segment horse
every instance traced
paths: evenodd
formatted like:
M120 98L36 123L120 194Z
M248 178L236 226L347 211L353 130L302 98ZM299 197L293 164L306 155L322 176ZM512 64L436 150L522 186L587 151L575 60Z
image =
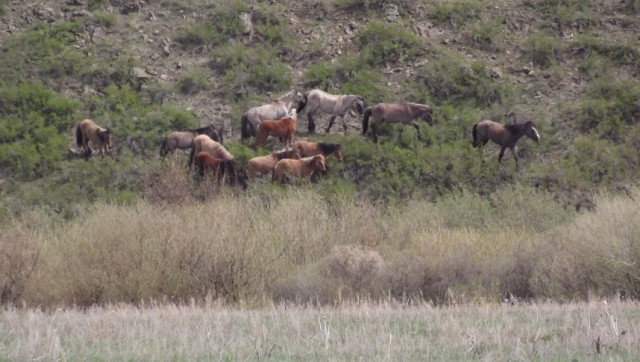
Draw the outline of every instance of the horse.
M299 151L294 148L293 149L289 149L278 152L274 152L269 155L264 156L260 156L252 158L248 161L247 168L249 180L253 180L256 176L256 174L264 174L272 172L276 164L279 160L286 159L300 159L301 157Z
M337 161L343 161L343 156L341 144L319 142L319 143L301 140L298 140L294 146L295 149L297 149L302 157L307 157L314 156L320 154L326 157L332 154L339 160Z
M366 135L368 129L369 119L372 116L372 121L371 125L374 142L377 142L377 132L378 128L383 122L396 123L411 123L416 129L420 137L419 126L415 120L420 119L427 122L429 125L433 125L432 108L428 105L413 103L380 103L368 108L364 111L362 124L363 126L362 135Z
M83 149L84 156L88 158L93 153L89 145L90 141L95 147L98 147L100 154L103 158L105 153L109 153L113 145L111 133L110 129L99 127L93 120L85 119L78 123L76 130L76 143L78 147L82 147Z
M296 110L292 110L288 117L276 120L263 120L258 127L258 133L256 137L256 142L254 148L257 149L264 146L265 143L268 136L278 137L284 144L285 148L288 148L293 142L296 130L297 123Z
M163 159L169 152L173 152L177 149L185 150L191 148L193 140L197 135L205 134L215 141L222 143L220 138L213 125L208 125L200 128L183 131L175 131L168 134L162 141L160 149L160 155Z
M204 151L200 151L195 157L194 162L198 170L200 176L210 175L215 179L224 182L227 175L231 177L231 184L236 185L240 184L244 187L246 187L246 183L244 183L242 179L238 177L235 161L231 159L223 159L215 157Z
M360 95L336 95L330 94L318 89L315 89L305 93L304 98L307 104L308 130L311 134L315 132L315 122L313 117L318 110L332 115L325 132L328 134L336 118L339 117L342 119L344 132L347 133L347 124L345 118L346 114L350 111L353 113L354 108L361 115L364 109L363 97Z
M211 156L225 160L233 160L234 158L224 147L222 144L213 140L208 136L203 134L196 136L193 140L189 161L189 167L193 164L194 160L194 156L198 154L202 151L209 153Z
M522 136L526 136L537 142L539 141L540 137L532 121L528 121L522 124L509 124L505 125L489 120L483 120L473 126L472 130L473 138L473 147L478 147L481 156L482 154L483 146L490 140L499 145L501 148L498 158L499 164L504 155L506 148L509 148L513 153L516 164L516 169L519 168L516 144Z
M286 174L303 178L309 182L311 182L311 177L316 170L326 171L326 163L323 154L305 158L297 160L291 159L284 159L277 162L272 172L272 181L275 182L283 183Z
M242 115L241 120L241 139L244 140L257 135L258 127L262 121L280 119L286 117L292 108L295 108L298 114L304 109L306 102L303 95L297 91L291 91L271 103L251 108Z

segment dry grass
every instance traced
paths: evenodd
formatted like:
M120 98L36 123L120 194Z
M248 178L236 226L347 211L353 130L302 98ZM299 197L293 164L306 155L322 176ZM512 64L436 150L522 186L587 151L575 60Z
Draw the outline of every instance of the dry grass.
M6 309L0 313L0 354L10 360L264 360L395 360L399 361L426 360L634 360L640 356L640 309L638 303L622 302L591 302L560 305L551 303L517 306L506 304L460 305L441 308L426 304L411 305L388 303L348 304L338 308L319 308L285 305L270 305L258 310L226 309L217 304L181 306L171 305L137 308L122 305L99 308L60 310L50 313L33 310Z
M594 212L578 215L561 207L546 193L516 188L485 197L466 192L435 203L415 201L394 208L334 197L329 201L311 190L287 190L286 194L273 193L235 196L224 191L201 202L163 203L138 202L135 206L96 204L84 217L59 224L36 212L7 227L0 239L0 251L11 267L2 282L2 301L44 307L117 303L141 303L151 300L181 301L214 299L235 305L246 303L256 305L272 301L331 304L357 299L380 300L424 300L450 304L471 302L534 299L570 300L613 295L637 298L640 292L639 274L640 249L637 239L639 222L634 200L640 195L637 189L627 196L601 195Z

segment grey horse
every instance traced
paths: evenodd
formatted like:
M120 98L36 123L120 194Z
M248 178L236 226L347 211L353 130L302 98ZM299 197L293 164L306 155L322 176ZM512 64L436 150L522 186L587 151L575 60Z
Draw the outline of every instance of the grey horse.
M303 95L299 92L294 90L277 99L270 103L263 105L251 108L242 115L241 120L241 139L243 140L256 136L259 124L265 120L277 120L287 116L292 108L295 108L297 113L299 114L305 106L306 102Z
M333 115L332 116L326 129L325 133L329 132L336 118L341 117L343 123L343 127L345 134L347 131L347 125L345 119L346 114L354 109L361 115L364 109L363 97L360 95L336 95L330 94L318 89L315 89L303 95L307 104L308 130L311 133L315 132L315 123L313 116L319 111L326 113Z

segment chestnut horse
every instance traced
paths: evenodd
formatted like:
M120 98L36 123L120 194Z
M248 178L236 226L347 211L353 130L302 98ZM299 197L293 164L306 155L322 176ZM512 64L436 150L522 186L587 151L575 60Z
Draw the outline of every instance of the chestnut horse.
M313 117L318 110L332 115L324 133L329 133L331 127L337 117L341 118L343 125L343 129L346 135L347 127L345 117L349 111L357 110L358 114L362 114L364 109L363 97L360 95L336 95L330 94L318 89L315 89L303 95L307 104L308 130L311 134L315 132L315 123Z
M257 133L260 123L265 120L272 120L286 118L292 108L296 109L296 113L300 113L306 104L304 97L300 92L294 91L290 91L289 93L270 103L264 105L251 108L242 115L241 120L241 139L244 140L257 135Z
M277 162L282 159L300 159L301 157L299 151L294 148L292 149L286 150L278 152L274 152L269 155L263 156L254 157L249 160L247 166L248 176L250 180L253 180L257 174L264 174L272 172Z
M499 164L504 155L506 148L509 148L513 153L516 164L516 169L518 169L518 160L516 144L522 136L526 136L537 142L539 141L540 137L532 121L528 121L523 124L509 124L505 125L489 120L483 120L473 126L472 130L473 138L473 146L479 148L480 155L482 155L483 146L490 140L499 145L501 148L498 158Z
M193 164L195 155L199 154L202 151L206 152L214 157L226 160L233 160L234 158L224 147L222 144L213 140L208 136L203 134L196 136L193 140L189 162L189 167Z
M76 143L78 147L82 147L83 149L84 156L88 158L93 153L88 143L90 143L99 149L100 155L104 157L104 153L109 153L113 145L112 138L110 130L99 126L92 120L88 119L85 119L79 123L76 128Z
M292 110L288 117L276 120L265 120L261 122L258 131L254 148L257 149L264 146L264 144L268 136L278 137L284 144L285 148L288 148L293 142L297 126L296 111Z
M374 142L377 142L377 131L379 127L383 122L394 123L411 123L416 129L420 137L419 126L415 119L426 121L429 125L433 125L432 110L430 106L416 103L380 103L368 108L364 111L362 125L363 125L362 134L366 135L368 129L369 119L372 116L372 121L371 125Z
M290 159L284 159L277 162L273 170L272 177L272 181L282 183L284 182L285 175L297 176L303 178L309 182L311 181L311 177L316 170L326 171L326 165L324 156L320 155L316 155L316 156L304 158L298 160Z
M231 179L231 184L234 185L241 184L244 188L247 185L238 177L235 160L217 158L204 151L202 151L195 156L194 163L198 169L199 175L203 177L207 175L211 176L215 179L223 183L228 175Z
M298 140L294 146L295 149L297 149L302 157L308 157L318 155L320 154L326 157L332 154L341 162L343 158L342 148L340 144L329 143L319 142L319 143L302 140Z
M168 134L162 141L160 149L160 155L163 159L169 152L173 152L177 149L185 150L191 148L193 140L197 135L205 134L215 141L222 143L220 138L222 134L219 136L212 124L207 126L185 131L175 131Z

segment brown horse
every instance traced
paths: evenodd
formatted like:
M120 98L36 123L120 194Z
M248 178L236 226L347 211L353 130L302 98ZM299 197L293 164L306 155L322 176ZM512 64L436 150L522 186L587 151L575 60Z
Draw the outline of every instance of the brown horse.
M198 153L195 157L194 163L198 169L199 175L203 177L208 175L223 183L228 175L230 177L232 186L240 184L244 187L246 187L246 183L238 177L235 161L233 160L217 158L204 151Z
M224 147L222 144L213 140L208 136L203 134L196 136L193 140L189 162L189 166L193 164L195 156L196 155L203 151L208 153L212 156L218 158L226 160L233 160L234 158Z
M506 148L509 148L513 153L516 164L516 169L518 169L518 160L516 144L522 136L526 136L537 142L539 141L540 137L532 121L529 121L523 124L509 124L505 125L489 120L483 120L473 126L472 130L474 147L479 147L479 151L482 156L483 146L490 140L499 145L501 148L498 159L500 163L504 155Z
M258 134L256 138L256 142L254 148L257 149L264 146L264 144L268 136L278 137L283 142L285 147L288 148L293 142L297 126L297 122L294 109L292 112L288 117L276 120L265 120L260 123L258 130Z
M318 89L314 89L304 95L307 105L308 131L312 134L315 130L315 123L313 116L319 111L331 114L331 118L327 127L325 133L329 132L336 118L340 117L342 121L345 134L347 133L347 126L345 116L351 111L355 110L362 115L364 108L363 97L360 95L336 95L330 94Z
M177 131L169 133L164 139L161 144L160 151L160 156L164 158L169 152L175 152L176 149L180 149L185 150L191 148L193 140L197 135L205 134L215 141L222 143L220 138L213 125L210 125L185 131Z
M298 160L290 159L284 159L277 162L273 170L272 177L272 181L282 183L284 182L285 175L289 175L304 178L307 182L311 182L311 175L317 170L326 171L326 165L324 156L320 155L316 155L316 156L304 158Z
M270 103L251 108L241 116L241 139L244 140L257 135L258 128L262 121L280 119L285 117L289 114L291 109L295 109L298 114L302 111L306 104L304 97L299 91L291 91L281 97Z
M76 143L78 147L82 147L84 155L88 158L93 153L88 143L90 143L99 149L100 155L104 157L104 153L109 153L113 145L111 133L109 129L103 128L97 125L93 120L86 119L78 123L76 130Z
M292 149L286 150L278 152L274 152L269 155L264 156L260 156L252 158L248 161L247 168L249 180L253 180L256 176L256 174L264 174L272 172L277 162L282 159L300 159L301 157L299 151L294 148Z
M301 140L298 140L294 146L299 152L302 157L308 157L318 155L320 154L326 157L332 154L341 162L343 158L342 148L340 144L329 143L319 142L319 143Z
M377 142L377 131L379 127L383 122L394 123L411 123L416 129L420 137L418 122L415 121L418 119L425 121L430 125L433 125L432 110L430 106L416 103L380 103L368 108L364 111L362 125L363 125L362 134L366 135L368 129L369 119L372 116L372 121L371 125L374 141Z

